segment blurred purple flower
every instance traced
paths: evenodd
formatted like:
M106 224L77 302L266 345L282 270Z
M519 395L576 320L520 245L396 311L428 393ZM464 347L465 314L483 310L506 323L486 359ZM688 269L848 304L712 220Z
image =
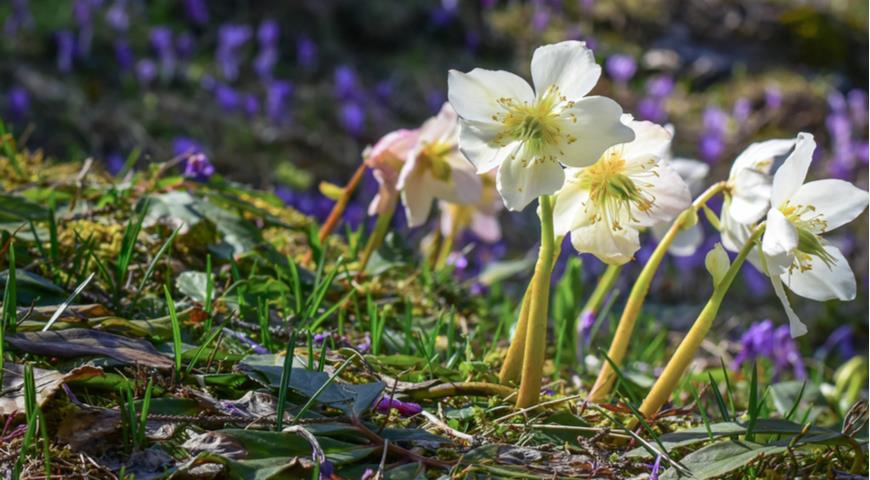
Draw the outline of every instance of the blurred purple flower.
M743 281L746 285L749 295L755 298L761 298L769 294L771 282L766 275L758 270L752 264L746 264L741 270Z
M833 353L838 355L839 358L844 361L851 359L857 354L855 343L855 332L853 327L849 325L842 325L832 332L818 352L823 359Z
M190 155L187 157L184 172L185 177L196 180L206 180L212 176L216 170L204 153L199 152Z
M244 111L247 116L251 117L259 113L260 107L259 101L255 95L251 94L248 94L244 96L243 107Z
M135 62L135 58L132 50L127 40L120 38L114 41L114 46L115 58L120 71L125 72L130 71L133 67Z
M392 409L397 410L400 415L404 417L409 417L420 413L423 409L419 404L411 402L404 402L391 397L383 396L377 403L375 408L378 412L387 413Z
M150 33L150 42L152 47L156 53L160 64L160 74L165 81L171 77L175 69L176 62L173 41L173 34L170 28L163 26L153 27Z
M65 30L57 32L55 36L57 48L57 59L56 61L58 70L64 73L69 73L72 69L75 52L75 36L71 31Z
M250 40L252 33L250 27L246 25L234 24L224 24L219 28L218 35L218 45L215 55L216 62L219 66L223 77L227 80L232 81L238 78L241 62L240 49Z
M13 86L7 93L7 105L11 119L17 121L24 119L28 113L30 108L30 96L25 88L18 86Z
M317 60L317 45L308 37L301 37L297 42L296 55L299 66L308 70L312 69L316 66Z
M532 26L534 30L538 32L542 32L547 29L549 25L551 16L550 10L544 6L538 1L532 17Z
M589 344L591 332L596 322L597 318L596 313L590 310L585 310L581 313L579 325L581 335L581 339L584 347Z
M204 0L184 0L184 7L185 13L189 20L197 24L204 24L208 22L209 16L206 1Z
M332 480L334 473L334 467L332 463L328 460L325 457L319 465L319 476L320 480Z
M855 124L857 130L866 130L868 119L868 101L867 92L859 89L852 89L847 96L847 101L852 119Z
M490 9L495 7L498 1L499 0L480 0L481 5L483 9Z
M140 60L136 64L136 75L138 80L141 85L146 86L150 85L153 81L157 74L158 69L153 60L145 58Z
M642 120L647 120L656 123L664 123L667 119L667 113L665 110L663 101L661 99L653 97L647 97L640 100L637 105L637 109L638 117Z
M778 87L772 86L765 89L765 102L766 108L773 110L779 109L782 105L782 95L781 91Z
M315 191L298 191L290 189L282 185L277 185L274 191L275 195L287 204L302 213L316 218L321 221L325 219L329 214L332 208L334 202Z
M126 0L116 0L108 10L106 11L105 18L109 26L118 32L126 32L129 27L129 16L126 7Z
M661 465L662 459L662 455L657 455L656 459L654 463L651 468L651 472L648 480L659 480L659 473Z
M232 112L238 110L241 105L241 101L240 96L237 91L230 86L225 84L219 84L215 91L216 100L220 108L228 112Z
M196 43L193 35L189 32L183 32L176 36L175 47L175 51L180 58L187 59L191 57L195 50Z
M273 19L267 19L260 23L257 32L258 41L261 47L273 47L277 45L280 35L280 28L278 22Z
M741 124L746 121L749 117L752 111L752 105L749 99L745 97L740 97L734 103L732 111L732 115L737 123Z
M371 480L375 478L376 474L375 470L371 469L372 468L367 468L363 473L361 477L360 476L360 480Z
M673 92L675 85L673 78L670 75L662 74L650 78L646 83L646 90L649 95L656 98L664 98L669 96Z
M315 345L320 345L331 336L331 333L327 332L320 332L322 333L318 333L313 336L312 341Z
M774 378L778 379L788 368L792 370L797 379L806 379L806 372L804 363L796 343L790 334L789 325L782 325L775 327L772 321L768 319L752 324L743 334L740 341L741 349L733 360L732 369L737 371L744 363L754 361L760 358L766 358L772 361L774 368Z
M446 96L444 92L440 90L432 90L427 93L426 98L426 103L429 109L432 113L436 113L441 110L446 100Z
M394 83L391 79L386 79L381 81L377 83L374 90L375 94L380 100L385 101L389 99L393 95L394 89Z
M340 113L340 122L347 133L353 136L360 136L364 130L366 115L362 107L357 102L346 102L341 106Z
M266 112L269 118L274 122L279 122L287 118L288 104L293 92L293 85L287 81L276 80L269 83L266 90Z
M364 353L371 351L371 337L368 331L365 335L363 340L360 344L356 345L356 348L359 352Z
M359 84L356 73L352 67L345 65L343 65L336 68L334 72L334 95L341 100L348 100L356 98L358 96Z
M839 90L833 89L828 94L827 98L827 102L831 111L840 113L846 111L847 107L846 99L843 95Z
M637 64L635 60L632 56L624 54L614 54L607 58L605 65L605 68L609 76L617 83L624 84L633 78L637 70Z
M703 121L704 131L711 132L725 134L728 126L728 115L721 109L717 107L707 107L703 114Z
M181 157L183 158L196 153L204 153L205 149L203 145L196 140L186 137L176 137L173 141L173 155L176 157Z
M14 38L20 30L28 30L32 29L34 25L34 21L28 5L28 0L12 0L10 3L10 12L4 23L4 31L6 35Z
M704 133L699 140L699 156L708 163L712 164L718 161L721 157L725 150L725 141L721 134L716 132Z
M125 158L120 154L116 152L113 152L106 157L106 167L109 172L113 175L117 175L121 171L124 166L125 162Z

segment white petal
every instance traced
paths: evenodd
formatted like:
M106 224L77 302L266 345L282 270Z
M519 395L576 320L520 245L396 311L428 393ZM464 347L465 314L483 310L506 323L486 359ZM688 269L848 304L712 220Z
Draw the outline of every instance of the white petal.
M780 301L784 309L789 320L790 329L790 333L793 338L806 334L808 330L805 324L800 319L794 311L791 306L786 293L783 288L782 283L779 277L775 275L769 275L776 295Z
M639 234L637 230L629 227L614 231L602 220L589 225L577 228L571 231L571 240L574 247L579 253L591 253L605 263L616 265L620 265L632 260L634 255L640 249Z
M503 111L497 100L504 97L511 98L520 103L534 101L535 95L528 83L520 77L510 72L475 69L468 73L451 70L448 75L448 97L449 101L460 117L466 120L484 123L493 123L492 116Z
M674 239L668 250L670 254L681 257L690 256L694 254L703 242L704 237L702 228L698 223L686 229L681 230ZM654 227L653 233L657 227Z
M762 241L762 250L767 258L771 262L768 266L768 271L777 274L781 273L793 263L793 256L792 254L798 245L798 232L794 225L777 209L772 209L768 212L766 227Z
M503 147L489 142L497 133L493 128L470 122L461 121L459 146L462 153L469 162L476 167L477 173L484 173L497 167L519 148L520 142L514 142Z
M535 50L531 63L531 70L533 82L538 98L542 96L551 85L558 86L560 95L570 100L578 100L590 92L597 82L601 74L601 67L596 64L593 53L583 42L575 41L564 41L559 43L540 47Z
M622 115L622 123L631 128L635 135L634 140L625 144L620 147L623 158L629 161L638 155L644 157L651 154L660 158L668 158L671 146L672 134L665 128L652 122L646 121L635 121L629 113Z
M429 215L434 198L432 193L423 180L420 175L410 175L405 178L404 187L401 192L401 197L404 207L409 227L416 227L425 223Z
M578 184L575 180L582 169L569 168L565 170L566 179L562 188L556 193L553 213L554 215L554 230L556 235L565 235L577 226L587 224L591 222L585 205L589 198L588 194L588 190L579 188Z
M632 178L637 186L652 195L654 199L652 208L644 213L640 211L632 205L633 214L639 221L640 226L649 226L662 222L669 222L690 206L692 202L688 187L676 171L666 166L662 165L655 169L658 175L646 175L639 179Z
M681 158L674 158L667 161L667 165L674 169L681 176L688 186L693 196L700 194L703 187L703 182L709 173L710 167L707 163L691 159Z
M812 256L809 262L805 262L804 266L811 266L809 270L796 268L782 274L780 278L793 292L803 297L818 301L824 301L836 299L847 301L853 300L856 295L856 282L855 277L847 261L838 248L832 245L825 245L824 249L833 258L833 262L829 267L816 256Z
M771 195L771 207L779 207L795 193L803 183L810 165L816 145L811 134L802 132L798 134L795 149L778 169L774 176Z
M418 145L426 143L437 143L456 144L458 141L458 115L449 103L444 103L441 108L438 114L424 122L419 131L419 140Z
M835 179L828 179L811 182L802 185L790 200L792 205L813 206L813 212L807 213L805 217L820 215L825 224L824 228L814 230L815 233L821 233L833 230L851 221L861 214L868 205L868 192L855 187L851 182Z
M500 240L502 235L500 225L497 216L484 214L476 210L472 215L470 228L473 233L483 241L489 243L494 243Z
M614 101L605 97L593 96L576 101L572 108L567 108L560 113L560 130L572 136L576 139L569 144L566 140L557 147L562 154L560 160L566 165L574 167L584 167L595 163L609 147L634 140L635 136L633 131L620 121L623 109Z
M738 252L749 238L751 235L751 227L736 221L731 214L732 210L730 206L732 199L726 199L722 208L722 212L720 220L720 224L722 228L721 233L721 238L723 246L729 251Z
M497 175L497 188L502 197L506 207L513 211L520 211L539 196L553 194L563 185L564 175L561 165L551 160L535 161L528 155L524 155L525 150L521 147L514 156L508 158L499 168Z
M730 213L733 219L740 223L750 225L759 221L768 211L770 204L771 180L768 175L759 170L745 169L738 172L732 182L732 201L730 207Z
M739 171L745 169L751 169L758 170L764 173L769 173L774 163L776 157L784 155L795 145L795 139L776 139L752 144L748 147L735 159L730 172L729 177L734 178Z

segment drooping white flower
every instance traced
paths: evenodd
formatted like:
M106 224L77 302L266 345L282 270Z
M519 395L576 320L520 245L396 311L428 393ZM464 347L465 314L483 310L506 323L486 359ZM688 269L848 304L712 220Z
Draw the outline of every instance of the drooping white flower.
M588 167L567 169L565 185L557 193L554 208L554 226L557 234L564 234L570 231L572 243L578 251L591 253L610 265L627 263L639 248L639 230L672 219L690 205L691 200L688 186L673 169L665 164L663 157L670 147L671 135L664 127L645 121L636 121L629 115L624 115L623 122L635 132L635 140L608 148L596 163Z
M419 129L412 130L401 129L389 133L383 137L371 148L367 148L363 155L365 163L373 172L375 178L379 185L379 190L370 204L368 211L368 215L384 214L391 210L399 195L397 187L399 174L408 155L417 143L419 136Z
M445 103L438 115L428 120L421 126L416 142L409 152L400 172L396 188L400 191L409 226L415 227L423 224L428 217L434 200L439 199L454 203L469 204L479 201L481 193L481 182L473 168L463 157L458 148L458 117L450 104Z
M664 163L677 172L687 185L693 198L701 194L704 188L704 182L710 170L709 164L693 159L673 157L670 149L665 153ZM703 242L704 237L702 227L696 223L682 229L674 239L668 249L669 253L676 256L691 256ZM662 239L671 226L671 222L659 222L651 228L652 235L658 240ZM672 136L675 132L674 127L668 123L665 127Z
M495 181L495 171L480 175L482 186L480 199L477 203L463 205L441 202L441 219L440 226L442 236L449 237L458 234L454 229L462 230L467 228L483 242L492 243L499 241L502 235L501 227L498 218L499 212L504 208L496 190Z
M771 177L770 173L776 158L784 155L790 151L795 144L795 139L776 139L752 144L743 151L735 160L730 171L728 181L728 191L721 211L720 224L722 231L722 242L726 249L737 252L750 236L751 228L764 217L770 206Z
M774 175L765 230L761 243L763 255L762 264L771 279L776 293L783 305L789 318L792 337L802 335L808 330L792 309L783 288L783 283L797 295L818 301L855 299L856 293L856 280L848 262L838 249L820 236L853 220L865 210L868 204L868 193L843 180L829 179L804 183L816 145L811 134L801 132L797 138L795 149Z
M601 69L596 63L592 52L583 42L567 41L535 49L531 63L531 71L534 89L522 78L509 72L475 69L468 73L451 70L448 79L448 97L461 119L460 148L480 174L497 168L497 188L509 210L521 210L537 197L554 193L562 186L565 177L562 166L583 167L593 164L609 146L633 140L632 131L620 123L621 107L611 99L597 96L586 97L600 77Z

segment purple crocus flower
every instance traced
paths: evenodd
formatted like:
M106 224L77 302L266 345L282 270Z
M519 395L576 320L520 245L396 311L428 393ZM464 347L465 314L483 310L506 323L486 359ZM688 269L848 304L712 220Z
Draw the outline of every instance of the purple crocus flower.
M187 157L184 172L185 177L196 180L206 180L214 174L215 170L213 166L206 155L200 152L192 154Z
M307 37L301 37L297 42L296 55L297 61L300 67L307 70L313 69L316 65L317 61L317 46L311 38Z
M126 32L129 27L129 16L126 7L126 0L116 0L106 12L105 17L106 21L112 29L118 32Z
M139 60L136 64L136 75L138 80L141 85L146 86L150 85L153 81L157 74L158 69L154 61L148 58Z
M91 48L93 33L93 12L97 6L101 3L101 0L76 0L73 6L73 16L78 26L79 30L77 38L77 55L81 58L87 58L90 52Z
M248 41L252 35L250 27L246 25L230 24L223 24L218 31L218 46L216 50L216 62L219 66L222 74L225 79L231 81L235 80L238 76L241 62L240 50Z
M176 137L173 142L173 155L176 157L180 157L184 158L195 153L203 153L205 150L202 144L195 140L187 137Z
M659 472L661 467L662 457L661 455L657 455L655 462L652 466L650 475L648 480L659 480Z
M57 46L57 59L56 61L58 70L64 73L69 73L72 69L75 52L75 36L70 30L58 31L55 37Z
M243 106L244 111L247 116L251 117L259 113L260 107L259 101L256 96L252 94L244 95Z
M868 99L867 92L859 89L852 89L847 96L847 101L850 114L857 130L866 130L868 119Z
M780 89L774 86L765 88L765 102L766 108L773 110L779 109L782 105L782 93Z
M319 466L319 476L320 480L331 480L334 475L334 466L330 461L325 458L324 457Z
M30 109L30 96L25 88L18 86L14 86L7 92L7 105L10 116L13 120L19 121L25 118Z
M193 36L190 32L183 32L176 36L175 47L175 51L180 58L187 59L191 57L195 50L195 40Z
M532 19L532 26L534 30L538 32L544 32L549 25L551 17L551 13L549 9L544 6L539 2L538 2L533 14Z
M609 56L605 64L605 68L609 76L617 83L624 84L628 82L635 74L637 70L637 64L635 60L632 56L624 54L615 54L613 55Z
M661 74L663 75L658 75L651 78L646 82L646 88L647 94L655 98L664 98L669 96L673 92L675 85L673 78L669 75Z
M774 368L774 379L778 379L787 369L791 369L797 379L806 379L806 371L804 363L796 343L790 334L789 325L775 327L772 321L768 319L763 321L752 324L743 334L740 341L741 348L733 362L732 369L738 370L744 363L754 361L760 358L766 358L772 361Z
M4 31L7 36L14 38L20 30L28 30L32 29L34 25L34 21L28 5L28 0L12 0L10 3L10 13L4 24Z
M113 45L115 53L115 58L120 71L125 72L130 71L133 67L135 62L135 58L132 50L127 40L120 38L115 40Z
M209 16L206 1L204 0L184 0L184 7L185 13L189 20L197 24L204 24L208 22Z
M355 102L346 102L341 106L340 113L340 122L347 133L353 136L360 136L363 131L366 117L365 112L361 106Z
M584 310L581 314L579 324L580 336L584 347L589 344L591 332L597 320L597 316L595 312L591 310Z
M174 71L176 62L173 41L173 33L168 27L162 26L153 27L150 33L150 42L152 47L156 53L160 64L160 71L163 79L168 79Z
M736 99L732 111L732 115L737 123L741 124L746 121L749 117L752 111L752 106L750 100L744 97Z
M334 95L341 100L349 100L358 97L358 82L357 75L353 68L346 65L337 67L334 73Z
M360 480L370 480L374 479L376 474L375 470L371 469L372 468L367 468L363 473L361 477L360 476Z
M642 120L647 120L656 123L664 123L667 118L667 113L665 109L663 100L655 97L647 97L640 100L637 105L637 109L638 117Z
M230 86L225 84L219 84L215 90L215 94L216 100L221 109L228 112L232 112L238 110L241 105L241 100L237 91Z
M278 22L273 19L265 19L259 26L257 32L257 38L261 47L272 47L276 46L280 35L280 28Z
M268 116L272 121L278 123L287 118L288 104L293 92L293 86L289 81L277 80L269 83L266 89L266 105L265 109Z
M125 160L123 156L116 152L114 152L106 156L106 167L109 172L113 175L117 175L121 171L125 164Z
M403 417L409 417L420 413L423 409L419 404L411 402L404 402L391 397L383 396L377 403L375 408L378 412L385 413L389 413L390 410L395 409Z
M849 325L842 325L832 332L818 352L821 357L824 358L833 353L841 359L845 361L854 357L857 353L855 345L855 331L853 327Z

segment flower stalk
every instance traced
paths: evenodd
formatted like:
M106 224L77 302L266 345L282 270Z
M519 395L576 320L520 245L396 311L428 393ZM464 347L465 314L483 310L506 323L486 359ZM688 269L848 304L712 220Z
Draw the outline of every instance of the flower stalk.
M462 227L468 220L470 210L461 205L452 204L447 207L453 209L451 221L450 230L443 238L438 249L435 265L436 269L444 268L447 261Z
M615 334L608 351L608 356L615 365L619 366L624 358L637 320L653 279L670 246L683 228L690 225L690 221L697 221L697 213L710 199L727 188L727 182L718 182L710 187L695 199L690 207L679 215L661 240L645 265L633 286L619 321ZM600 403L606 401L616 379L616 375L609 362L605 362L589 395L589 401Z
M352 196L363 177L367 167L363 161L357 169L354 174L342 190L340 197L337 200L325 222L322 225L318 232L318 237L321 243L332 233L338 224ZM305 262L309 261L313 253L309 252L305 258Z
M553 198L547 195L539 197L541 225L541 244L529 295L528 317L523 356L521 381L515 408L528 408L536 404L539 400L543 369L546 358L546 344L550 281L550 274L554 263L555 239L553 221Z
M357 278L359 279L363 277L367 266L374 252L382 245L388 231L396 209L397 202L394 198L389 204L387 211L379 214L372 232L368 239L360 257Z
M646 418L652 417L670 397L683 374L697 354L701 344L712 326L726 294L748 255L754 247L764 231L764 224L760 224L754 231L748 241L744 244L735 260L730 266L721 281L716 284L711 297L685 337L681 342L643 402L638 411Z

